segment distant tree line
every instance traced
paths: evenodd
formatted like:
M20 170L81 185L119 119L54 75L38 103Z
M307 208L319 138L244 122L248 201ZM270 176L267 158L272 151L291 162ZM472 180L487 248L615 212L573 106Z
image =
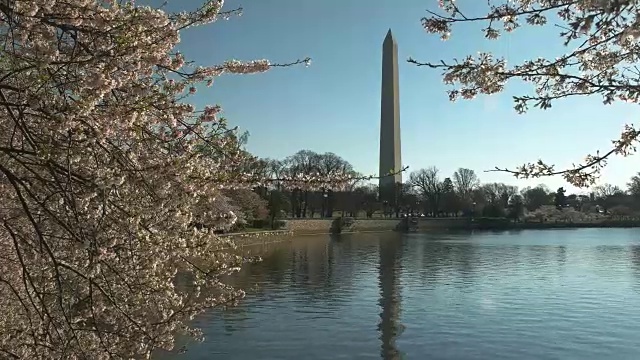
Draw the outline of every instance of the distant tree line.
M482 183L473 169L459 168L450 176L444 178L436 167L423 168L409 173L398 194L397 203L391 204L379 201L377 184L357 179L362 177L348 161L333 153L318 153L308 150L302 150L284 159L263 159L258 162L262 172L275 181L251 190L226 191L226 195L239 207L245 225L257 227L273 226L281 219L290 218L375 217L409 216L442 217L480 216L485 217L503 217L518 221L528 214L546 207L552 207L559 210L568 209L584 213L594 213L612 216L630 216L640 214L640 173L631 178L626 190L614 185L606 184L593 187L588 195L567 194L564 188L552 190L544 185L519 189L515 186L497 182ZM284 185L277 179L288 178L295 174L299 176L338 173L354 178L347 188L337 191L327 188L314 191Z

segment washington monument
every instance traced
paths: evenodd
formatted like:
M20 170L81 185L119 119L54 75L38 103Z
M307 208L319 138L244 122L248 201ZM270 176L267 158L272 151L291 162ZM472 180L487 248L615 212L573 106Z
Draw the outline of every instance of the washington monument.
M401 159L400 124L399 95L398 58L397 49L397 45L390 28L383 42L382 67L381 102L380 137L379 182L380 200L385 201L389 204L396 205L396 196L399 186L402 182L402 176L400 172L402 168ZM390 176L384 176L392 172L396 174Z

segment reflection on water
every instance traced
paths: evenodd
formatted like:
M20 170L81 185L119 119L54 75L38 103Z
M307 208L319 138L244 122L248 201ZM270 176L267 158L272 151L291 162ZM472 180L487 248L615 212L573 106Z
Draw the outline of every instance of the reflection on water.
M191 344L185 355L161 355L156 358L197 359L405 359L640 359L640 311L640 231L632 229L582 229L576 230L426 234L345 234L341 236L300 238L291 243L270 245L263 262L246 267L233 281L250 292L242 305L227 311L213 311L198 318L195 325L204 329L207 340L201 344Z
M396 346L395 341L401 329L400 319L401 304L400 283L401 251L402 239L392 238L380 239L379 250L379 279L380 295L379 304L381 308L378 330L380 332L381 348L381 358L386 360L395 359L399 359L399 352Z

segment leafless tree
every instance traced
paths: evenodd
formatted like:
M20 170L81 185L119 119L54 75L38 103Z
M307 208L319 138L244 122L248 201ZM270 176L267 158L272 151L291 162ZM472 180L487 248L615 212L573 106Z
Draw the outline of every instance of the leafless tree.
M479 187L480 182L474 170L465 168L459 168L453 175L452 179L455 191L458 196L462 201L469 202L471 201L472 195L473 190Z
M409 184L418 190L420 194L427 202L430 210L435 216L439 211L440 199L442 192L442 183L439 178L439 170L434 166L422 169L421 169L411 173L409 177Z
M604 199L613 196L624 194L624 191L619 187L615 185L609 184L605 184L594 187L593 191L596 198L602 198Z
M514 195L518 194L518 188L515 186L507 185L503 183L488 183L482 185L481 188L484 194L486 201L490 203L499 203L502 207L507 207L509 199Z

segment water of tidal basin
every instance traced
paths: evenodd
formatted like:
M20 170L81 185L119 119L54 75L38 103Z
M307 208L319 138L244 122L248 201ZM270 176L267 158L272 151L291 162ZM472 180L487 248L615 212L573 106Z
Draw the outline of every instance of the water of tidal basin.
M599 359L640 359L640 229L581 229L451 234L410 234L384 233L300 238L291 243L276 246L262 263L250 266L241 273L236 283L247 288L257 285L240 307L223 312L213 311L197 319L196 325L202 327L207 337L204 343L189 346L187 353L175 358L192 359L473 359Z

